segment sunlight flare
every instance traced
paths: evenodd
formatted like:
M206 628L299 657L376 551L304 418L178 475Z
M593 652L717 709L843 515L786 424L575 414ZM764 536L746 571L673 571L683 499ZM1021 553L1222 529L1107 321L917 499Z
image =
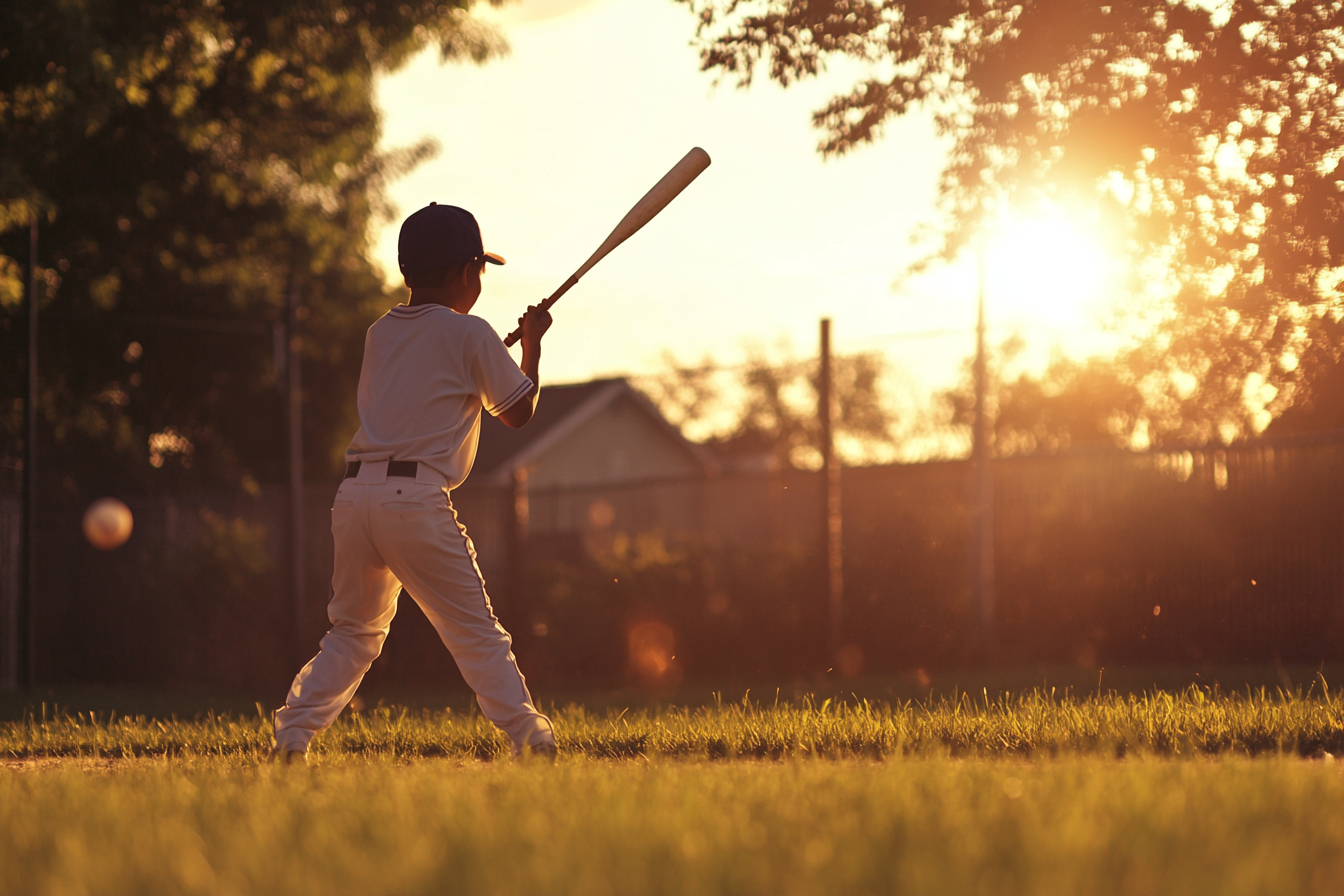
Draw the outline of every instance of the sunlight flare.
M1114 296L1114 287L1122 268L1091 231L1068 217L1061 209L1027 218L1010 218L1001 223L989 239L985 256L986 296L990 318L1006 324L1027 326L1032 329L1054 329L1062 334L1096 326L1098 316Z

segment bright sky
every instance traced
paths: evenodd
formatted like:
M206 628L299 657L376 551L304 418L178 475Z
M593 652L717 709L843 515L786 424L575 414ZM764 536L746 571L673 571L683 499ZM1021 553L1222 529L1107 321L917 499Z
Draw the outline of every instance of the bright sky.
M798 357L815 353L819 318L831 316L837 352L881 349L923 389L948 387L973 346L976 276L969 262L942 269L893 293L893 278L915 257L908 238L918 223L933 221L936 182L945 150L927 116L893 121L881 142L828 162L819 158L809 113L853 82L853 69L783 90L762 78L745 92L698 71L693 16L670 0L526 0L500 11L476 9L501 23L513 51L484 65L441 64L431 51L379 85L387 146L403 146L431 136L443 146L440 155L391 187L402 217L432 200L464 206L481 222L486 248L506 256L509 265L490 269L477 312L505 334L525 307L551 293L588 257L636 200L694 145L705 147L714 163L652 222L599 264L556 305L541 369L544 381L576 381L609 374L655 372L665 350L689 363L709 354L722 363L738 363L748 343L774 350L787 341ZM1014 226L989 254L989 310L995 339L1018 327L1028 340L1028 365L1040 366L1057 341L1075 355L1113 346L1089 314L1108 276L1105 257L1067 221L1044 219ZM396 281L397 221L376 236L376 258Z

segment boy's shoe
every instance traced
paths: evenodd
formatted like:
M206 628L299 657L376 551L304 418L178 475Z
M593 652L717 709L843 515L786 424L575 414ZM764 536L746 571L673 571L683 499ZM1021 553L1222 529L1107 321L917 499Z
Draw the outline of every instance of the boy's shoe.
M268 760L273 762L278 759L283 766L298 765L307 765L307 750L285 749L281 749L278 745L274 745L269 752Z
M519 754L524 759L531 758L544 759L554 763L558 755L558 751L556 745L552 742L541 742L539 743L525 746Z

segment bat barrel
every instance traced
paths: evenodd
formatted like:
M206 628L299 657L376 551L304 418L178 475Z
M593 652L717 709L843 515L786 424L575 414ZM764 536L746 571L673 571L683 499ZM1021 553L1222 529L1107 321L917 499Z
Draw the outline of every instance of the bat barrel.
M711 160L706 151L699 147L694 147L635 204L601 245L562 287L539 306L546 310L590 269L609 253L650 221L702 172L710 165ZM506 346L513 346L522 336L521 325L504 340Z

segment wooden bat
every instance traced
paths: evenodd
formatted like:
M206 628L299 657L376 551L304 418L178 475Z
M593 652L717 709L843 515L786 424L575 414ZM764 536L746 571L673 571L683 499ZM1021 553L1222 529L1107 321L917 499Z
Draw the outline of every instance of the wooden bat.
M695 146L634 205L600 246L560 287L539 305L542 310L548 309L599 261L650 221L665 207L711 163L711 159L703 149ZM506 346L513 346L522 336L521 325L504 340Z

